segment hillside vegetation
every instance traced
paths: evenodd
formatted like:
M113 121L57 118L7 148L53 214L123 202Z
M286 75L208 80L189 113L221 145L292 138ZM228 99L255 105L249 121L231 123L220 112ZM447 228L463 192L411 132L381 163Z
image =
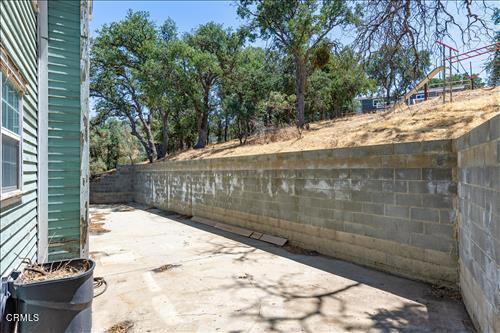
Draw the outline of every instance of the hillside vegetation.
M338 119L311 123L308 128L300 133L295 127L284 128L252 136L245 145L240 145L238 139L219 144L212 144L202 149L191 149L169 156L168 160L181 160L263 154L344 147L360 146L391 143L456 138L500 113L500 87L493 89L481 89L458 93L453 96L454 103L443 104L440 97L410 107L406 106L377 113L354 115Z

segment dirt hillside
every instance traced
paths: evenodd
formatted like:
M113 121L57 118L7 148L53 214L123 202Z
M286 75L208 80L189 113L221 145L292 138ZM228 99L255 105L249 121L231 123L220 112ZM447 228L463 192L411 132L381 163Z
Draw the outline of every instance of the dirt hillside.
M191 149L169 156L169 160L180 160L262 154L345 147L439 139L456 138L491 118L500 113L500 87L493 89L481 89L458 93L453 96L454 103L443 104L440 97L410 107L406 106L384 112L349 116L340 119L311 123L308 130L304 130L300 135L295 127L284 128L267 135L254 136L249 139L246 145L240 145L238 140L232 140L225 143L210 145L203 149Z

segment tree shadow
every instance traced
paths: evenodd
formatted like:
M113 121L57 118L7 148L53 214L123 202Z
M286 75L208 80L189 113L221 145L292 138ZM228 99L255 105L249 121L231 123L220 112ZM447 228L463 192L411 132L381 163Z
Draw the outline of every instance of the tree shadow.
M261 325L265 331L276 332L290 332L290 325L294 330L300 327L300 331L312 333L316 331L311 327L309 321L315 317L319 317L322 321L339 326L346 326L347 321L345 321L346 303L339 295L362 284L355 282L335 290L320 292L308 292L303 290L303 286L288 281L289 275L284 275L277 282L269 281L256 281L252 276L248 279L241 279L233 278L233 283L220 289L227 290L232 290L252 289L258 292L260 296L258 300L239 310L232 315L236 318L245 318ZM275 306L273 310L264 311L265 304L269 299L282 302L282 306ZM326 313L326 305L336 301L338 308L334 317ZM289 310L295 306L301 308Z
M308 255L307 251L300 253L292 253L281 247L232 233L193 221L189 217L153 208L147 209L149 213L164 217L195 229L225 238L215 237L208 240L210 247L199 252L200 256L220 256L231 255L233 262L251 262L253 266L259 264L258 250L289 259L316 269L350 280L352 283L333 290L326 290L320 286L312 290L304 290L304 286L285 275L276 281L267 280L262 278L258 280L249 274L233 277L232 282L222 287L221 292L231 291L235 292L250 289L261 295L258 300L235 312L234 317L246 318L265 326L266 331L289 332L283 326L294 325L304 332L313 332L308 321L319 319L336 327L341 327L341 331L386 332L473 332L472 325L462 302L446 297L438 297L433 294L431 285L411 280L321 255ZM357 307L342 293L364 285L372 287L403 298L401 306L380 306L373 311L364 313L363 317L369 320L370 324L359 323L345 310ZM277 298L282 300L283 304L308 303L308 309L294 313L277 313L262 311L266 298ZM134 209L145 209L141 204L133 204ZM335 315L330 314L332 303L335 308ZM372 300L376 306L377 300Z
M284 333L292 330L310 333L325 330L329 332L381 332L385 333L400 332L416 333L425 332L450 332L457 333L474 332L471 322L465 317L459 321L454 321L442 313L438 313L435 308L413 302L405 302L397 307L389 304L385 307L376 308L374 311L358 313L358 304L350 300L350 295L362 292L359 288L364 285L356 281L333 290L326 290L320 286L312 290L305 290L303 284L293 282L293 277L289 275L283 275L278 281L256 280L251 274L248 278L233 277L233 283L222 287L223 291L232 291L250 290L259 295L258 299L247 306L235 312L233 317L251 321L259 325L259 331ZM360 315L364 317L361 322Z
M205 256L208 255L212 256L223 255L231 255L233 259L231 260L234 262L257 262L257 258L252 258L252 254L256 253L258 249L254 247L250 246L237 242L221 242L214 238L214 239L207 240L205 244L210 244L210 248L206 250L198 251L197 254L201 256Z
M242 146L239 142L233 142L229 141L222 144L210 145L204 148L200 149L192 150L194 149L189 149L175 153L170 155L165 158L159 159L162 161L174 161L178 160L180 155L187 152L190 152L190 155L185 160L199 159L205 158L215 154L220 154L218 153L227 152L223 155L228 155L227 150L230 154L236 147ZM180 160L184 160L184 158L180 159Z
M131 202L132 203L114 204L93 204L91 205L91 209L109 210L109 212L128 212L133 211L137 209L142 209L146 208L142 205L139 205L135 203Z
M369 315L370 319L375 323L371 327L378 332L388 333L395 332L406 332L410 333L429 332L449 332L458 333L475 332L472 323L467 316L457 322L450 321L446 316L436 317L433 307L429 308L422 304L404 304L396 309L390 310L379 308L376 313Z

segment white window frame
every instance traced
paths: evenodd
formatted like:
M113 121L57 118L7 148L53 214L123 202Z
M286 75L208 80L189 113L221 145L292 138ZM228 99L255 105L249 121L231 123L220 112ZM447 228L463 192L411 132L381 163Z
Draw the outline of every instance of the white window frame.
M3 107L2 97L3 91L3 81L5 79L10 81L10 77L5 74L4 72L0 71L0 144L0 194L2 203L7 200L14 200L18 198L22 195L23 187L23 115L23 92L19 91L14 83L10 82L13 89L17 91L19 95L19 103L18 107L19 117L19 134L14 133L6 128L4 128L2 123L3 119L2 109ZM2 171L3 163L3 145L2 143L4 135L17 141L19 146L18 155L18 188L4 191L2 182L3 180L3 169Z
M381 98L377 98L372 101L373 105L374 108L379 109L385 108L387 106L387 102L385 100Z

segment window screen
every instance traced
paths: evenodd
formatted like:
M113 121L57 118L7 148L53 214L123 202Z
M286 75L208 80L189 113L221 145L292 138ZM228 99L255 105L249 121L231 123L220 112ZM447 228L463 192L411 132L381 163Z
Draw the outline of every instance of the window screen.
M18 188L19 162L19 142L10 138L6 136L3 136L2 141L2 189L5 193L5 191L14 190Z
M2 87L2 127L7 129L16 134L20 134L19 131L19 95L16 90L14 90L11 84L7 80L5 76L4 77Z
M5 75L0 74L1 98L1 163L2 167L1 184L1 191L4 193L20 189L20 164L21 144L20 109L21 105L20 94L14 88Z

